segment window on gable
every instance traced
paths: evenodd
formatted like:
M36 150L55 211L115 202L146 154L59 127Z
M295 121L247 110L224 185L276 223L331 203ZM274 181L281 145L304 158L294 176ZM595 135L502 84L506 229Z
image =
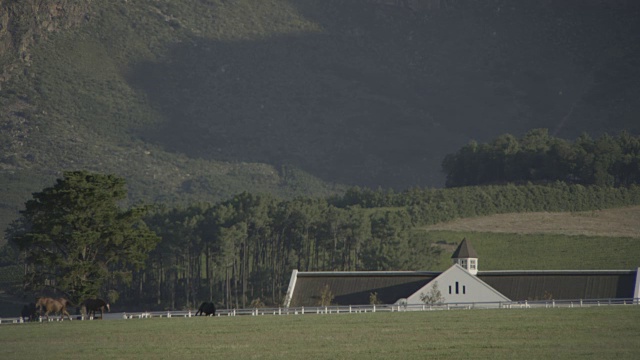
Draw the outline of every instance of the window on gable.
M456 281L455 286L455 293L458 294L459 294L459 282Z
M465 294L466 294L466 286L463 285L462 289L462 293Z

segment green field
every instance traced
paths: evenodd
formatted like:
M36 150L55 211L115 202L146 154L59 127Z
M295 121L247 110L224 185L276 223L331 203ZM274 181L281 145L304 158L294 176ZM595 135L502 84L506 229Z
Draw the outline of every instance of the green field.
M633 238L598 236L573 236L554 234L517 234L459 231L428 231L425 236L430 240L444 242L444 250L437 266L437 270L444 270L451 265L451 255L455 247L464 238L470 241L479 256L479 270L591 270L634 269L640 267L640 239Z
M305 359L458 359L462 358L485 359L636 359L640 357L640 306L619 306L614 307L511 310L469 310L370 314L238 317L215 317L98 321L71 321L0 326L0 350L4 359L30 358L64 359L83 358L160 358Z

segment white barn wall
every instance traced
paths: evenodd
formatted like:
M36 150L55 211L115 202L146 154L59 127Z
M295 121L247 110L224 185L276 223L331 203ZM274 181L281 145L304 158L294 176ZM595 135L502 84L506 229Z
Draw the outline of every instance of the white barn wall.
M407 298L407 304L414 304L422 303L421 294L430 294L433 286L436 282L444 300L443 303L480 302L490 302L511 301L509 299L491 287L487 284L468 272L458 264L454 265L434 279L418 291ZM456 282L458 291L456 292ZM448 291L451 287L451 293Z

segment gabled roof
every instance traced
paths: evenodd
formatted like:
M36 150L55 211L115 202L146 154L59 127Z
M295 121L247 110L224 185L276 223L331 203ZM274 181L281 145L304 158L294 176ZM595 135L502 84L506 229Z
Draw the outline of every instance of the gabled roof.
M636 285L637 270L560 270L556 271L549 270L545 271L486 271L478 272L477 277L513 301L556 300L585 299L633 298Z
M640 281L637 270L557 270L509 271L485 271L477 273L477 279L498 293L513 301L557 300L627 298L634 298L639 291ZM334 297L332 305L365 305L370 303L370 294L376 292L378 301L390 305L401 299L406 299L420 292L426 285L446 272L421 272L417 271L373 272L294 272L297 279L291 293L291 300L287 306L319 306L323 290L328 287Z
M414 293L441 273L439 272L395 271L388 272L381 271L364 272L298 272L294 290L291 296L290 306L294 307L307 306L319 306L323 290L327 287L334 297L332 305L347 305L370 304L370 293L376 293L379 302L389 304L395 303L398 299L407 297Z
M457 248L454 252L451 258L453 259L458 258L478 258L478 256L476 252L471 245L466 239L467 238L463 238L463 239Z

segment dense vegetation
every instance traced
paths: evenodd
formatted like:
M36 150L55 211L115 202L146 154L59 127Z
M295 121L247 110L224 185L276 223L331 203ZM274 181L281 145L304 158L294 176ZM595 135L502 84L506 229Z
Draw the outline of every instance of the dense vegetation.
M398 193L353 188L340 197L282 199L266 194L242 193L229 200L214 204L200 204L176 208L158 205L146 218L146 223L162 240L150 253L145 265L137 270L129 268L122 261L110 262L108 268L112 275L125 271L133 274L132 282L119 282L114 276L93 294L118 294L122 301L155 308L182 308L207 298L229 307L281 303L292 268L306 271L329 270L419 270L439 268L440 250L432 245L437 239L417 230L420 226L465 217L510 212L541 211L578 211L640 204L640 186L609 187L556 184L549 185L495 186L442 189L419 189ZM51 219L53 237L64 229L78 233L71 238L96 243L88 248L106 249L122 236L109 232L101 235L101 221L84 219L83 211L74 211L57 220ZM80 202L78 210L101 203L79 197L69 203ZM13 227L28 229L35 218L24 217ZM21 232L9 233L13 243L21 244ZM52 218L61 215L55 207L49 207ZM5 251L21 257L12 246L6 246ZM74 266L86 267L81 262L71 261ZM49 235L43 233L36 239L48 239ZM32 263L34 258L28 257L26 263ZM98 227L85 227L87 222ZM63 235L59 241L69 241ZM31 214L29 205L25 215Z
M127 179L131 201L189 203L198 200L217 202L244 191L269 192L279 196L326 195L342 190L331 183L405 190L413 186L441 186L445 181L439 169L443 157L473 138L481 142L506 132L519 135L533 128L547 127L555 135L572 138L585 131L595 137L605 131L616 134L624 129L638 135L638 63L639 3L617 0L519 2L503 0L480 1L470 0L429 1L327 0L139 0L135 1L1 0L0 11L0 227L12 221L30 194L55 180L65 170L88 170L119 175Z
M434 268L439 261L438 248L430 246L435 239L413 230L418 226L463 217L504 212L531 211L572 211L640 204L640 191L638 187L618 188L571 186L559 183L555 185L498 186L433 190L414 190L405 193L373 192L353 189L343 197L327 199L302 198L291 200L282 200L269 195L241 194L230 200L212 205L204 204L181 208L158 207L147 219L147 224L163 239L150 254L146 267L134 275L134 286L119 288L123 300L155 306L179 308L207 298L232 306L247 306L250 302L277 304L282 300L291 270L402 270Z
M143 220L144 208L134 208L124 211L119 208L119 202L126 198L125 180L111 175L92 174L85 172L67 172L55 185L33 195L33 199L27 202L19 220L15 221L10 232L10 239L24 257L24 286L33 291L41 292L45 291L62 293L74 303L78 304L82 301L97 296L109 279L111 284L130 284L132 270L142 268L149 251L154 248L159 240L158 236L147 228Z
M574 184L608 186L627 186L633 184L640 184L640 138L625 132L616 137L605 134L596 139L591 139L586 133L573 142L548 135L547 129L537 129L529 132L520 138L507 134L501 136L488 143L482 144L472 141L457 152L446 157L443 162L443 168L447 176L446 185L450 187L493 184L560 181Z

